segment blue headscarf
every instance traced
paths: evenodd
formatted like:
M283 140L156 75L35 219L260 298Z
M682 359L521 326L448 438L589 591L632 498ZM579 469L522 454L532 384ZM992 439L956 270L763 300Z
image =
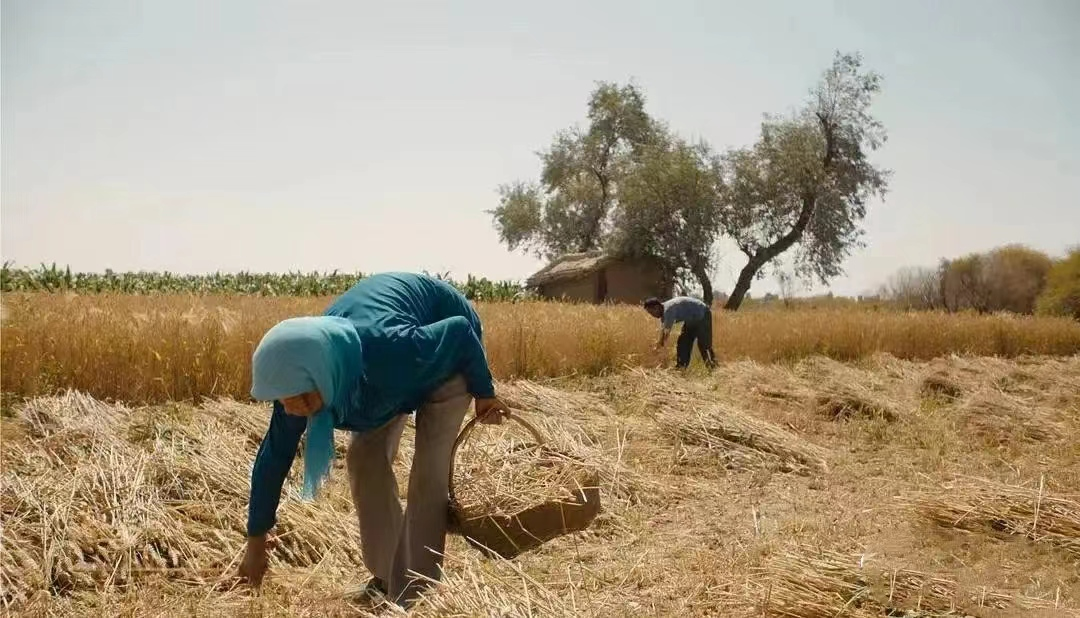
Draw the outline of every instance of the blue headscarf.
M252 397L260 401L277 400L317 390L323 399L324 407L308 418L304 457L304 499L312 499L324 479L329 475L334 452L334 427L343 420L346 409L355 402L364 368L360 338L352 324L344 318L329 316L291 318L278 323L266 333L254 352L252 362Z

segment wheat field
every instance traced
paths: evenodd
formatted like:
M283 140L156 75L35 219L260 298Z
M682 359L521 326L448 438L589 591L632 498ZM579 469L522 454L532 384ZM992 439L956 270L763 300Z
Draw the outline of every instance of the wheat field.
M22 396L49 394L71 387L100 398L137 403L156 403L224 396L241 399L248 395L251 353L266 330L282 318L320 313L330 299L288 297L32 294L4 294L2 330L3 351L0 363L4 391ZM721 361L789 362L816 355L848 362L883 352L904 360L926 360L954 354L986 356L1065 355L1080 353L1080 323L1069 319L871 311L849 308L714 312L715 351ZM658 337L659 323L639 308L533 302L529 303L479 303L478 308L484 327L484 343L495 376L502 379L597 375L634 366L655 367L671 362L676 332L662 355L650 350Z
M896 313L834 309L717 314L717 350L725 362L713 372L678 373L662 367L671 355L648 356L657 325L639 310L535 303L480 305L499 394L557 447L578 457L599 475L603 511L586 531L557 538L511 560L488 558L454 535L449 539L444 580L410 612L416 616L668 616L799 617L1080 616L1080 334L1074 322L1009 317ZM281 317L319 312L324 303L313 299L10 295L3 296L2 377L4 397L0 422L0 599L6 616L395 616L402 612L361 600L358 591L369 578L359 554L358 528L341 459L336 460L328 493L310 504L299 500L299 456L283 494L268 580L257 594L234 580L242 549L250 466L269 419L269 410L246 402L248 355L265 328ZM457 471L456 485L500 480L477 455ZM412 452L411 421L395 466L403 493ZM348 438L338 431L338 453Z

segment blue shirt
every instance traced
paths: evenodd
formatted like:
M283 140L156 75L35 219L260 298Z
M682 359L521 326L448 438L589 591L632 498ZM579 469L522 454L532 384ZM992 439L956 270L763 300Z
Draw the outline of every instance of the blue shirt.
M709 309L703 301L692 297L680 296L668 300L663 303L664 310L662 320L664 328L670 330L676 322L695 322L705 317Z
M362 279L327 308L323 314L349 319L356 328L362 343L365 373L360 389L359 407L345 411L344 422L334 424L338 430L365 431L380 427L397 415L410 413L419 407L433 390L457 373L464 375L469 393L478 398L494 397L493 381L482 345L482 328L479 317L467 299L450 284L428 276L406 273L384 273ZM257 452L252 473L247 530L249 537L265 534L274 525L282 488L307 425L307 418L287 415L280 402L275 400L268 430Z

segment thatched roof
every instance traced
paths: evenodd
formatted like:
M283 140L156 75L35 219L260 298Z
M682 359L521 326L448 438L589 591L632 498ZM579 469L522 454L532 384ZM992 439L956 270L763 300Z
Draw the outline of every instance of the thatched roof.
M601 268L615 259L612 255L599 251L592 251L579 253L564 254L534 274L526 281L526 285L530 287L551 283L556 281L576 279L590 274Z

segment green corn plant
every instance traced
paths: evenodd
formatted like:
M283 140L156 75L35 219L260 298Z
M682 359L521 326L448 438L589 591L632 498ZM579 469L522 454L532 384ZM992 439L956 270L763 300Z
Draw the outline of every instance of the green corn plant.
M117 293L140 295L165 294L286 296L328 297L343 293L366 275L362 273L328 272L253 273L245 271L234 273L215 272L203 275L184 275L167 272L115 272L109 269L102 273L73 272L69 266L61 269L55 263L48 266L41 264L37 269L17 268L10 261L4 262L0 274L0 292L74 292L82 294ZM453 285L471 300L486 302L511 301L518 297L523 287L515 281L494 281L469 275L464 282L453 280L448 273L436 273L432 275Z

